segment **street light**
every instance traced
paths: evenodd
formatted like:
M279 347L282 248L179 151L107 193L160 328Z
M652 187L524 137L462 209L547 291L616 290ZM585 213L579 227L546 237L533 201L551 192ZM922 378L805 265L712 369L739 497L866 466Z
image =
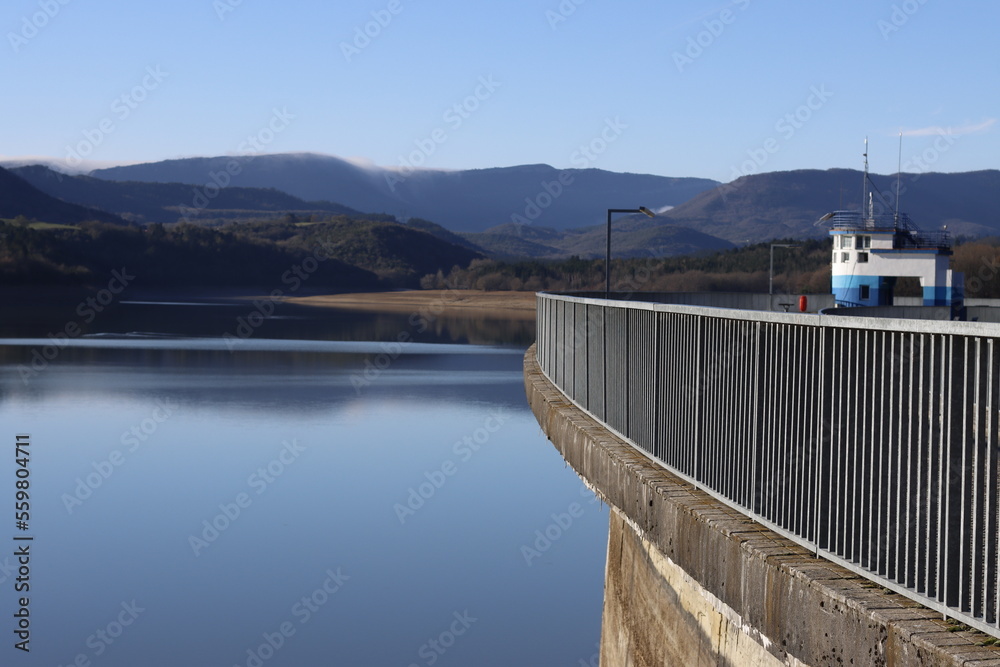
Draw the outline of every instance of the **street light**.
M773 310L773 286L774 264L774 248L778 247L781 248L798 248L798 245L788 244L770 244L770 258L769 281L769 310Z
M610 272L611 250L611 222L613 213L642 213L652 218L656 215L643 205L635 209L607 209L607 232L606 255L606 280L605 299L610 298Z

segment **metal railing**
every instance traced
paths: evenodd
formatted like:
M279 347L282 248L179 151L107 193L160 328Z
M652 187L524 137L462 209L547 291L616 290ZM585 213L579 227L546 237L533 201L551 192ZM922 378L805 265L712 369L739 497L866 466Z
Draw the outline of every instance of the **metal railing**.
M536 355L542 370L571 400L667 469L772 529L867 578L980 630L1000 637L998 572L1000 387L1000 326L992 324L883 319L759 312L539 294Z
M952 240L949 232L944 231L934 232L912 231L901 234L897 234L894 238L893 248L898 249L925 249L930 248L947 250L952 248Z
M836 231L856 232L860 234L878 232L884 233L889 232L894 233L893 244L894 249L919 248L928 248L951 249L952 243L950 233L946 231L927 232L919 230L906 213L879 214L862 217L859 211L841 211L831 212L828 225Z

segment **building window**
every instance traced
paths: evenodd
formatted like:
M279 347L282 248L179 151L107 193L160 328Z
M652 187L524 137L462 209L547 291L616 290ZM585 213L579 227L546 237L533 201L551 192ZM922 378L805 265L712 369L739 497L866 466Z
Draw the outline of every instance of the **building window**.
M858 255L857 261L860 263L867 263L868 261L868 253L866 252L859 252Z
M834 238L834 247L835 249L839 249L842 247L841 242L842 236L837 234Z
M854 247L854 237L850 235L846 235L842 237L843 242L841 247L845 249L850 249Z
M868 250L871 246L871 236L863 236L859 238L862 243L861 247Z
M860 285L860 298L863 302L870 298L870 285Z
M841 261L845 263L849 262L849 258L850 254L847 252L842 252L841 255Z

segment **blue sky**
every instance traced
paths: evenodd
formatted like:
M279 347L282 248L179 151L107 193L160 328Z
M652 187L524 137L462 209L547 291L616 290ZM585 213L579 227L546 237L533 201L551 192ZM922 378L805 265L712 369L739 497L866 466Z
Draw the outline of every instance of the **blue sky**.
M0 72L6 90L0 160L28 156L115 163L246 152L248 136L258 139L252 151L326 153L382 166L464 169L535 163L730 181L740 174L803 168L860 167L864 136L870 136L872 171L896 172L898 132L902 131L904 171L964 171L1000 167L1000 39L1000 4L992 0L771 0L701 1L515 0L475 3L446 0L368 0L347 2L238 0L173 0L159 4L100 0L6 0L0 10Z

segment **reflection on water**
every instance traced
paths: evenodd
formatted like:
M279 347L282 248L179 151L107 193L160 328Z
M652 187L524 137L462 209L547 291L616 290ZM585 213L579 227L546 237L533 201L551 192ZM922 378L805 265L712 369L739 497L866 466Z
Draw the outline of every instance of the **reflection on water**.
M0 421L9 442L20 431L32 437L32 652L23 665L69 665L81 655L95 665L574 665L591 660L599 634L607 516L543 437L525 404L521 368L523 324L493 331L485 321L449 324L414 333L414 344L386 348L410 327L406 316L322 313L317 319L284 310L236 349L198 338L77 338L34 374L25 370L68 314L37 310L24 328L12 324L10 308L4 312L4 337L41 339L0 342ZM239 307L121 305L112 317L96 320L86 333L147 332L218 337ZM0 614L11 631L15 597L0 557ZM11 455L0 460L0 497L14 494L14 463ZM468 340L487 340L490 347L450 344Z
M100 335L150 332L191 337L230 337L241 340L250 338L345 341L382 341L477 344L483 345L510 344L526 347L534 341L534 322L496 317L454 317L437 313L433 306L410 313L377 313L345 311L273 302L266 299L248 298L236 300L166 301L165 305L141 300L113 302L104 307L91 308L86 296L75 294L24 300L15 308L0 306L0 338L61 336L69 331L69 338Z

